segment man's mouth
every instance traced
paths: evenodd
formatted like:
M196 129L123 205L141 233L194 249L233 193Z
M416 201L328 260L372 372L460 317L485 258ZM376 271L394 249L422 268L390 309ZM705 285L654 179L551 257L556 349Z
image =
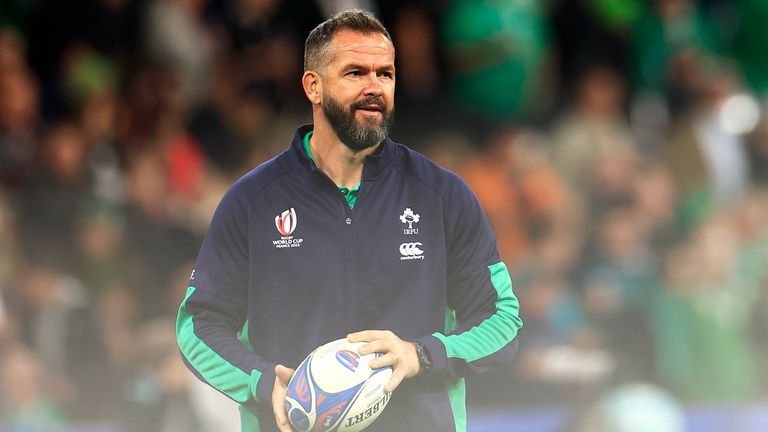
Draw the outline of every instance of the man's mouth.
M353 108L364 112L368 114L380 114L384 112L385 108L383 103L366 101L355 104Z
M362 112L366 115L373 116L380 116L383 110L378 107L362 107L357 109L357 111L361 111Z
M380 112L383 111L383 108L377 105L368 105L360 107L361 110L370 111Z

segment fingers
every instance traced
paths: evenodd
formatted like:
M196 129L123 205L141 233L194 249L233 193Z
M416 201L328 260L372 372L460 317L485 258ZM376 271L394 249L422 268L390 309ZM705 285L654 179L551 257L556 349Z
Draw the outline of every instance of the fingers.
M288 368L282 365L277 365L275 369L276 377L287 386L294 374L295 370L290 368Z
M405 368L394 368L393 373L386 385L385 383L384 390L386 392L393 392L399 385L405 377Z
M392 375L385 386L385 391L390 392L397 388L404 379L417 375L419 370L419 361L413 343L401 339L390 330L367 330L348 334L347 339L351 342L367 342L358 348L358 353L362 355L378 352L384 355L369 361L369 367L374 369L391 366L393 371Z
M275 411L276 424L280 432L292 432L292 430L286 416L284 408L280 411Z
M371 353L378 352L384 353L392 351L396 346L394 342L387 340L374 340L363 345L358 348L358 353L361 355L366 355Z
M369 367L372 369L376 369L391 366L394 368L397 364L398 358L397 354L393 352L390 352L386 354L374 359L369 362Z
M392 375L385 386L383 391L391 392L396 389L406 376L407 367L399 365L400 358L395 352L390 352L369 362L369 368L374 369L391 366L393 371Z
M277 427L282 432L293 432L288 421L285 408L285 399L287 391L287 386L293 374L293 370L281 365L276 365L275 370L276 377L273 391L272 400L273 410Z
M350 334L347 338L351 342L369 342L357 348L360 355L365 355L376 352L386 353L396 351L398 350L398 345L403 341L392 332L387 330L368 330Z
M407 375L408 367L400 364L401 357L395 352L387 352L387 353L369 362L369 366L372 370L389 366L392 367L393 373L384 388L384 391L391 392L395 390ZM382 352L376 349L375 349L370 352Z
M371 341L388 339L390 340L397 337L394 333L388 330L366 330L358 332L352 333L346 336L349 342L371 342Z

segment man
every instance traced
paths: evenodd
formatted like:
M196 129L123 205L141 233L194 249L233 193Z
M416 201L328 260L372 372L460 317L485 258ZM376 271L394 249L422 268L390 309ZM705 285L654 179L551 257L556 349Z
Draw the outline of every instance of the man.
M241 178L223 198L203 243L176 325L179 344L187 365L199 377L241 404L243 431L290 431L283 405L288 382L296 365L318 345L345 336L351 341L366 341L359 353L383 352L371 367L393 366L393 376L384 389L394 392L388 405L368 431L466 431L464 376L470 369L481 369L512 357L516 344L512 342L522 324L506 266L499 261L495 240L477 200L462 180L413 151L386 138L393 115L395 74L394 48L387 30L370 13L348 10L315 27L306 41L303 88L313 108L313 125L299 127L289 149Z

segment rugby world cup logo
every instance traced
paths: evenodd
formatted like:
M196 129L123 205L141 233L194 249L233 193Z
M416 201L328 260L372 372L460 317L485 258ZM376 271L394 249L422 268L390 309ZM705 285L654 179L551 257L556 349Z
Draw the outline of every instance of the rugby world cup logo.
M354 372L359 365L360 355L352 351L346 350L341 350L336 353L336 358L339 363L350 371Z
M275 224L278 231L285 237L290 236L294 231L297 225L297 217L294 207L289 210L285 210L280 214L275 217Z

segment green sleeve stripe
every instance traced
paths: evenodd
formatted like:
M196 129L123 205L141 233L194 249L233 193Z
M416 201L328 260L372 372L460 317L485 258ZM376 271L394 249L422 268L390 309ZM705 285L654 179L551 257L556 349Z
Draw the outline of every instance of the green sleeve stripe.
M512 290L512 282L507 268L503 261L489 266L491 282L497 293L497 299L495 303L496 312L491 316L476 326L460 334L446 336L440 333L436 333L432 335L441 340L446 348L447 358L458 358L471 362L488 356L500 350L512 340L522 326L522 322L519 316L519 303Z
M465 378L458 378L460 379L446 381L446 388L453 415L456 432L467 432L467 415Z
M455 432L467 432L467 426L466 390L464 377L453 380L446 380L445 384L454 420L455 428ZM445 333L455 330L457 326L455 311L449 308L446 310L445 329Z
M241 422L241 432L260 432L259 419L258 415L250 409L243 405L239 405L239 410Z
M249 338L249 322L247 319L242 328L238 333L236 338L253 353L254 350Z
M458 325L457 326L456 314L455 310L449 308L446 310L445 327L445 332L448 333L456 329Z
M189 312L186 306L187 301L195 291L195 287L190 286L180 307L177 319L176 330L178 344L181 351L187 360L202 376L208 383L234 400L240 403L244 403L254 398L256 387L261 376L259 371L253 370L250 375L233 365L208 346L194 332L193 316Z

